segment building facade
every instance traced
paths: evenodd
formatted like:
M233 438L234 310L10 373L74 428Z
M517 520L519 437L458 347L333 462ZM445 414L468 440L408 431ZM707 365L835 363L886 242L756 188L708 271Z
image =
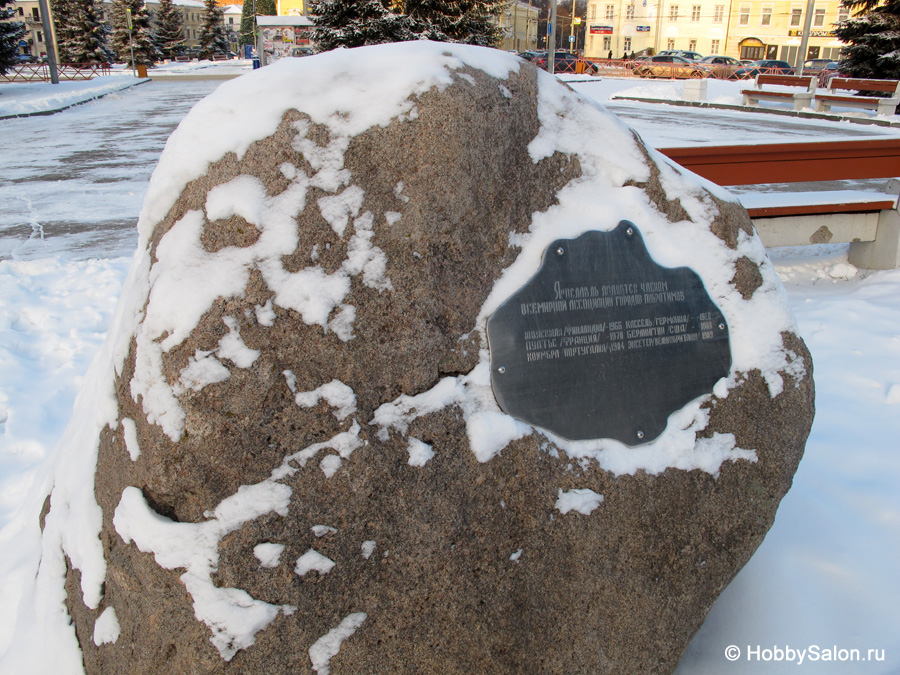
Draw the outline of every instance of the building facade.
M518 0L508 2L497 18L498 26L504 31L500 46L502 50L520 52L524 51L537 50L538 42L538 28L539 8L533 7L531 3Z
M25 23L27 31L21 42L19 52L40 58L47 55L47 42L42 25L38 0L17 0L14 4L16 11L15 19ZM185 47L194 47L199 45L199 38L203 22L204 4L198 0L173 0L174 4L180 8L183 15ZM234 35L233 41L229 30L229 44L233 43L232 51L237 51L237 34L240 23L240 6L234 14L234 9L225 15L226 30L233 28L227 24L231 18L236 25L233 29ZM109 25L112 17L112 3L108 0L101 3L102 21ZM158 10L159 2L147 1L146 6L151 13L151 20Z
M705 55L720 54L742 59L783 59L796 66L801 58L839 58L841 44L832 34L833 25L847 18L848 10L842 6L840 0L816 0L813 7L812 25L806 55L799 55L807 5L806 1L772 0L592 0L587 4L585 57L608 57L610 50L617 59L625 54L672 49L696 51Z

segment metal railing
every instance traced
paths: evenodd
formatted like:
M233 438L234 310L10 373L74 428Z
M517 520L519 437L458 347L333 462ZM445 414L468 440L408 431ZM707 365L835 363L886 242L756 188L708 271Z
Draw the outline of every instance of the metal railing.
M95 63L85 64L76 64L64 63L57 66L59 81L91 80L95 77L111 74L111 64L99 64ZM50 72L49 65L45 63L38 64L22 64L11 67L6 73L0 76L0 82L17 82L50 81Z

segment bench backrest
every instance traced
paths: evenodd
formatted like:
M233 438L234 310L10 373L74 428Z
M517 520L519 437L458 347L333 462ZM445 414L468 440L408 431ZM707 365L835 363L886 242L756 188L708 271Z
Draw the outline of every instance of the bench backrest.
M900 81L892 80L863 79L845 78L833 78L830 84L830 89L835 90L845 90L864 91L881 92L889 94L896 94L900 93Z
M756 84L757 88L766 84L770 85L791 86L804 87L813 92L815 88L815 77L811 76L773 75L767 75L760 73L756 79Z

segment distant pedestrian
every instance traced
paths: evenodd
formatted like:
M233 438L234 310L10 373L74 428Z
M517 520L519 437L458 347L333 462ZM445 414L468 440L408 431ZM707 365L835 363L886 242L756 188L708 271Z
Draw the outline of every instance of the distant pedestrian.
M607 57L610 62L613 58L613 52L614 51L610 50Z

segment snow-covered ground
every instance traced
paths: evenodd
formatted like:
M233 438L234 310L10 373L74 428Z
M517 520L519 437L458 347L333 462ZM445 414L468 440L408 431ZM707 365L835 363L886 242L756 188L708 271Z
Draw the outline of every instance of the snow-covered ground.
M865 272L848 265L845 246L826 246L771 252L814 360L818 413L794 486L781 505L775 525L755 556L720 597L677 671L679 675L723 673L900 673L900 576L895 572L900 554L900 316L900 271ZM111 247L99 241L71 248L72 239L42 237L43 222L106 223L118 221L142 199L152 159L162 148L164 136L142 143L140 129L133 131L134 142L141 143L137 171L127 163L92 163L102 131L77 135L72 126L89 119L143 118L165 114L153 88L175 85L151 82L53 116L1 121L20 138L34 137L41 163L73 164L77 175L58 180L26 167L15 153L30 151L7 143L0 145L0 212L17 199L4 185L34 191L26 214L0 224L0 672L7 672L3 655L14 654L13 631L30 615L20 593L34 573L35 524L50 470L47 459L66 428L79 385L109 325L136 239L120 236ZM641 97L666 89L678 98L682 84L606 79L572 83L579 92L607 103L657 147L695 143L762 142L801 137L809 140L897 132L845 123L789 119L749 113L701 111L609 100L618 91ZM23 110L52 109L91 83L47 91L52 85L0 85L0 107L15 96ZM737 102L739 83L715 82L710 86L710 101ZM183 71L236 65L172 64ZM128 74L105 79L132 80ZM127 200L120 188L127 181Z

